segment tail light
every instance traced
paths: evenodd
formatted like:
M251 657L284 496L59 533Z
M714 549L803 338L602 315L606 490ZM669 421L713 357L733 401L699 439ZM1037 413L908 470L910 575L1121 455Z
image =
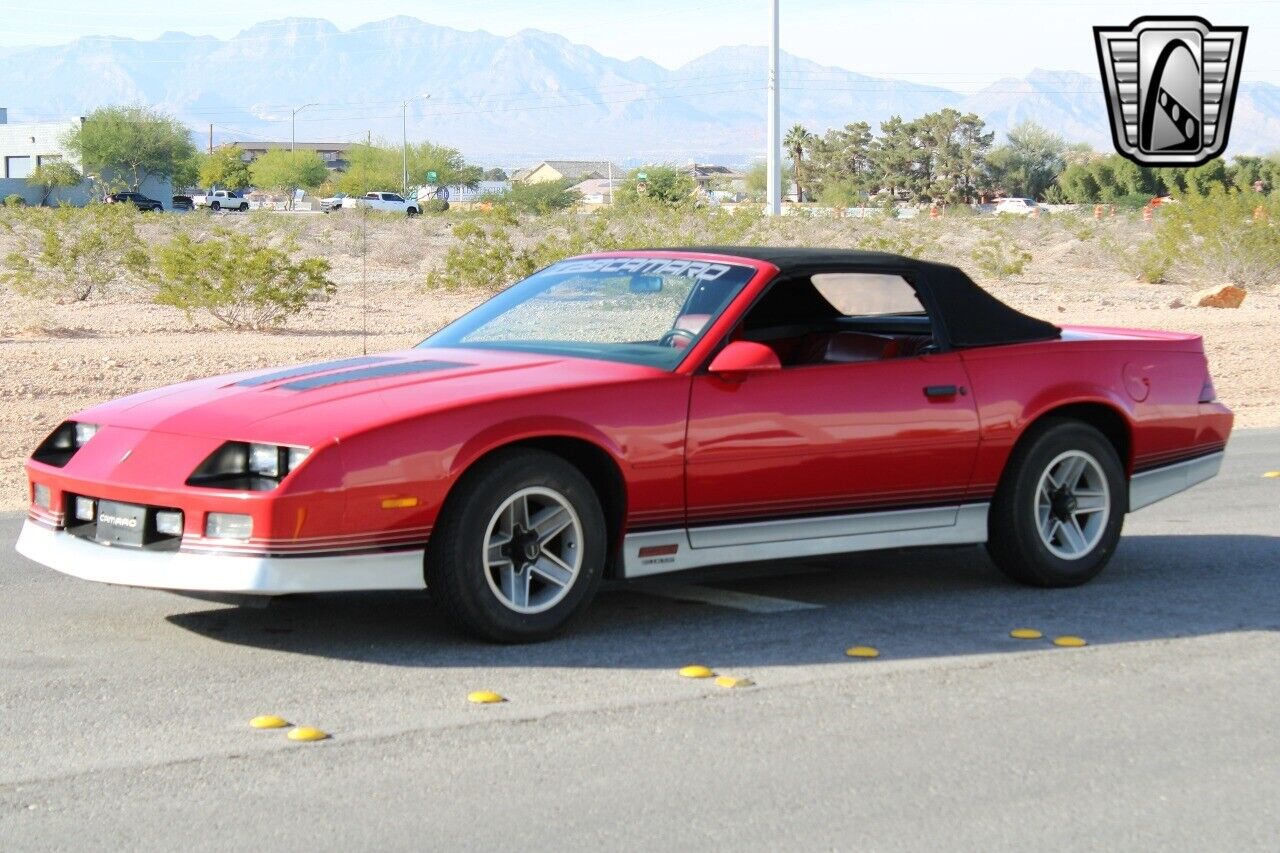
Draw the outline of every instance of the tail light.
M1213 382L1211 378L1206 378L1200 393L1198 403L1211 403L1216 402L1217 398Z

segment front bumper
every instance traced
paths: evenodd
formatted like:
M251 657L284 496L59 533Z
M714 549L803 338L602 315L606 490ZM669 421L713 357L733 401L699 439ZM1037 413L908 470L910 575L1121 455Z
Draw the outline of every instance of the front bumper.
M36 563L79 578L112 584L175 590L274 595L295 593L382 590L415 590L424 588L423 564L424 552L422 548L347 555L309 556L282 556L164 551L102 545L27 519L22 529L15 550Z

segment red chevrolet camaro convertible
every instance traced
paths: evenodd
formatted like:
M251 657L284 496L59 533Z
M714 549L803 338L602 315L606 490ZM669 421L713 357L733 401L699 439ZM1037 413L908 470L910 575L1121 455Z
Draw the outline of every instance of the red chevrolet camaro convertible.
M985 544L996 565L1017 581L1048 587L1082 584L1101 570L1116 549L1125 515L1217 474L1232 423L1232 413L1216 400L1200 338L1188 334L1050 325L1001 304L956 268L883 254L799 249L713 248L607 253L564 260L516 284L410 350L191 381L94 406L60 425L27 461L31 506L17 549L32 560L85 579L163 589L266 595L339 590L424 589L460 626L494 641L525 641L548 637L586 608L603 577L634 578L710 565L914 546Z

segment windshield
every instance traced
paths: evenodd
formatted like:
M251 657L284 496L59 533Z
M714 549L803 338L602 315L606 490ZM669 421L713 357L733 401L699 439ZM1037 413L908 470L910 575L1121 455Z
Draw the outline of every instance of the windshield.
M422 342L421 347L473 347L522 351L614 360L672 369L750 279L755 269L746 265L672 258L573 258L547 268L518 283Z

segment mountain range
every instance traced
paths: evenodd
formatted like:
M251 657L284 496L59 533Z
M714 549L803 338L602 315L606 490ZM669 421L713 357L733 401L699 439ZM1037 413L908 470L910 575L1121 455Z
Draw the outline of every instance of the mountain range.
M624 164L695 159L743 163L764 151L766 50L755 46L722 46L672 71L644 58L622 61L550 33L529 29L507 37L434 25L414 18L396 17L343 31L325 19L295 18L260 23L227 40L170 32L150 41L93 36L59 45L0 49L0 107L8 107L11 121L64 118L107 104L140 103L161 107L189 122L200 140L289 140L295 107L299 141L346 141L372 137L399 141L403 100L428 92L407 107L408 137L453 145L474 162L518 166L549 158L608 158ZM977 113L998 133L1029 118L1073 141L1085 141L1105 151L1111 144L1100 83L1095 75L1042 70L996 82L974 93L869 76L784 53L781 68L783 126L799 122L815 132L861 120L874 125L895 114L908 119L946 106ZM1245 83L1238 97L1229 154L1271 151L1280 135L1280 85Z

